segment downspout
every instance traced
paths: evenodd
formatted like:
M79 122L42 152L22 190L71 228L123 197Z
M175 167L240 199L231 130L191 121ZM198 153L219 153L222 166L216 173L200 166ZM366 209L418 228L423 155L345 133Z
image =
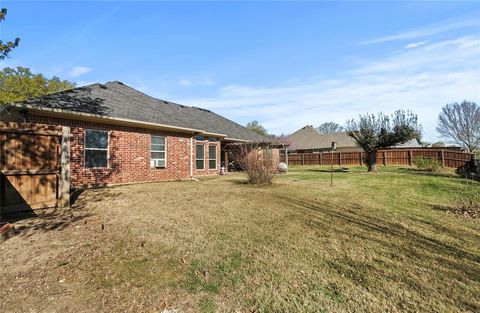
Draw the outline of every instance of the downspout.
M193 135L190 139L190 178L193 178Z

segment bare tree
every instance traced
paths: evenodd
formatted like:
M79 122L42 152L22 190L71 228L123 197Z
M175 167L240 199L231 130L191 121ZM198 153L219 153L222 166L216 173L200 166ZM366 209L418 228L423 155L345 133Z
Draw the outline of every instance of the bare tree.
M240 167L245 173L247 176L249 184L268 185L272 184L276 174L277 174L277 163L274 159L271 147L258 144L236 144L229 147L233 150L234 161L238 163Z
M442 110L439 116L437 130L443 137L463 146L471 152L480 147L480 108L476 103L464 101L461 103L456 103L448 104L442 108Z
M415 138L420 138L421 134L421 126L417 124L417 116L408 111L399 110L390 116L380 113L376 115L371 114L360 115L358 120L354 119L347 121L347 131L348 135L354 138L357 142L365 151L367 155L368 172L376 172L376 155L378 150L404 143Z
M344 131L344 127L336 123L332 122L326 122L317 127L317 129L320 133L325 134L332 133L343 132Z

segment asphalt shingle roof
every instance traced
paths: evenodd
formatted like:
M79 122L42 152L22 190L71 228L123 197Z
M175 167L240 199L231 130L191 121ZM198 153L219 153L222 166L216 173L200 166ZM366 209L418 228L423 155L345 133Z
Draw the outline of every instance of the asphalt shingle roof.
M120 82L115 81L104 84L97 83L25 101L24 103L35 107L59 109L79 113L86 113L115 118L124 118L143 122L161 124L178 127L197 129L212 133L225 134L229 138L254 141L268 141L268 139L234 122L206 109L187 106L154 98Z
M317 131L314 127L310 126L306 126L288 136L288 140L290 143L289 149L293 151L296 150L324 149L331 148L332 142L336 142L338 148L351 147L359 148L356 141L345 132L341 132L328 134L322 134Z
M359 148L357 142L345 132L332 133L328 134L323 134L319 132L312 126L305 126L287 137L290 144L289 150L293 151L298 150L326 149L330 149L332 142L337 142L337 148ZM406 143L398 145L392 148L409 148L422 147L415 138Z

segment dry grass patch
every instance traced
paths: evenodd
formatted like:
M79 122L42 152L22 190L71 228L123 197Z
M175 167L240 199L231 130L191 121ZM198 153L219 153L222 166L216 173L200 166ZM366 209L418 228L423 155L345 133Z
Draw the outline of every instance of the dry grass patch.
M65 311L160 311L166 308L190 312L311 312L354 311L358 312L449 311L480 311L478 296L480 289L480 226L477 220L464 220L438 209L453 204L448 193L463 182L452 173L437 175L422 175L405 169L386 168L387 172L372 176L355 168L335 174L335 188L329 188L329 172L324 168L291 169L290 174L281 176L273 186L259 188L246 184L242 175L201 179L197 182L179 182L133 185L87 191L81 195L73 209L73 215L89 215L59 230L36 231L27 237L21 234L9 239L0 246L0 262L5 265L0 271L3 278L0 287L14 290L0 295L2 309L25 311L33 307L57 308L62 303ZM33 291L42 289L44 279L54 288L61 288L62 292L55 295ZM16 276L22 277L22 287L13 282ZM31 262L29 266L22 264L28 258ZM59 277L66 280L62 283L57 282Z

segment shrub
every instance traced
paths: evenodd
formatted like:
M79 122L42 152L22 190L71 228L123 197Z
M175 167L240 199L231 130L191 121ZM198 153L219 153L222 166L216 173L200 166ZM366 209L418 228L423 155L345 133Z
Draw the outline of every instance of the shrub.
M414 164L418 169L431 172L438 172L442 166L442 163L436 159L433 159L420 156L417 156L414 160Z
M460 188L459 192L454 194L455 213L457 213L469 217L480 217L480 184L473 182L465 184Z
M242 144L234 146L234 156L235 160L247 176L249 183L259 185L271 185L277 173L277 165L272 155L270 147L265 146L261 146L257 144Z

